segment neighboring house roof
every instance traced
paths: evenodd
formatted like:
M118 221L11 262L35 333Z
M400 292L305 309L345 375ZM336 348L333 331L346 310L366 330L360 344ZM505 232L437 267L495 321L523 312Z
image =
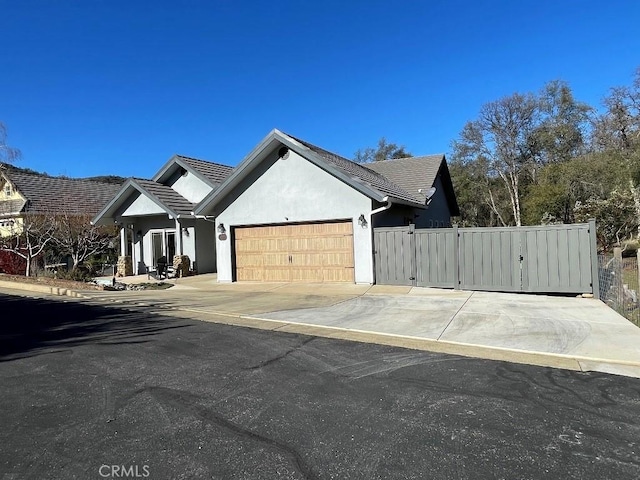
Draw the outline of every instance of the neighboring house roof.
M255 147L217 189L208 194L196 207L195 213L199 215L204 214L214 214L217 203L233 190L241 181L246 176L280 144L284 145L365 195L379 202L385 202L389 201L424 208L427 198L409 184L402 185L382 173L369 168L370 164L365 165L359 164L278 130L274 129Z
M432 155L394 159L374 162L366 164L367 168L377 172L414 195L419 196L423 202L427 202L425 194L436 182L438 175L442 177L442 183L452 217L459 215L459 209L452 185L444 153Z
M46 213L95 214L116 193L121 186L114 184L97 182L84 179L73 179L61 177L53 177L17 171L6 171L2 173L25 200L21 202L14 199L5 203L12 204L3 206L1 210L15 209L13 213L30 213L37 214Z

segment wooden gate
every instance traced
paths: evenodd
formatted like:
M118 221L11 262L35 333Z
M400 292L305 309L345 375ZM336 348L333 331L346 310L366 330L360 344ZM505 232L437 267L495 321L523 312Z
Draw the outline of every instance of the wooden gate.
M578 224L528 227L417 229L412 226L374 229L376 283L383 284L454 288L477 290L514 292L569 293L593 293L596 298L599 294L598 285L595 221L584 224Z

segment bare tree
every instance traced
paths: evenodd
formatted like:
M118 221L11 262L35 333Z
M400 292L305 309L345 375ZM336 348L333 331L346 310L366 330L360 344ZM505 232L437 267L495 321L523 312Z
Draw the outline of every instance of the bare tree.
M621 177L626 179L627 187L633 201L638 228L636 233L640 239L640 105L640 67L636 70L634 79L631 85L612 88L604 100L605 112L596 118L594 122L592 141L594 147L606 156L616 156L620 158L624 167L620 173Z
M31 276L34 261L43 254L48 246L53 242L56 228L51 216L38 214L27 215L15 221L10 228L12 235L0 238L0 249L11 252L16 255L24 259L26 263L25 276Z
M4 123L0 122L0 164L10 163L14 162L20 158L21 154L19 150L8 145L7 142L7 132L6 127Z
M532 138L537 124L538 104L537 99L531 94L522 95L518 93L484 105L481 109L478 119L469 122L464 126L459 139L453 142L454 157L466 162L487 162L487 175L499 177L503 182L508 194L514 222L518 226L522 226L521 203L521 187L525 176L530 175L536 157L532 149ZM495 195L489 189L489 196L492 200Z
M111 243L117 235L116 227L97 226L91 224L91 216L87 214L72 214L65 213L56 215L51 219L54 226L54 234L53 243L60 252L70 255L73 262L72 270L76 270L81 263L92 256L105 252Z
M603 101L605 109L604 113L594 118L593 123L592 143L595 150L619 150L623 151L632 149L640 144L640 67L636 70L634 79L631 86L623 86L613 87Z

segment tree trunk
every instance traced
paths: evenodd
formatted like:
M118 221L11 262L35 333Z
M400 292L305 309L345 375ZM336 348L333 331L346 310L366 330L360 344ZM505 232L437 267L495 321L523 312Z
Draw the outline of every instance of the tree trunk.
M516 226L521 226L520 204L519 201L519 193L517 177L510 173L511 178L507 178L506 174L501 171L497 171L504 182L508 192L514 218Z
M77 267L78 268L80 260L78 255L72 255L73 264L72 269L72 271L76 271Z
M495 213L502 225L502 226L506 226L506 224L503 218L497 208L495 204L495 201L490 187L486 187L488 188L489 198L489 205L494 213Z
M637 188L634 184L633 179L629 179L629 186L631 195L632 195L636 217L636 220L638 224L637 238L640 239L640 193Z

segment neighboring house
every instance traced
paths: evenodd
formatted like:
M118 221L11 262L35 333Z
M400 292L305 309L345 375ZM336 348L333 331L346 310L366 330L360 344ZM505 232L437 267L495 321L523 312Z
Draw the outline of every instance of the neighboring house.
M151 180L129 178L91 222L95 224L116 224L121 226L121 249L118 270L119 275L143 274L157 271L165 262L171 267L176 255L188 257L190 271L201 273L216 272L215 233L213 219L197 218L193 213L197 204L217 187L232 171L233 167L179 155L175 155L167 161Z
M216 232L215 244L203 245L211 252L216 251L218 281L343 282L374 283L373 242L373 228L379 226L398 226L413 223L420 227L449 225L451 217L460 215L444 155L418 157L361 165L275 129L261 141L220 185L204 196L194 210L197 217L215 218Z
M110 200L120 187L115 184L97 182L85 179L73 179L62 177L53 177L35 173L29 173L16 169L4 167L0 171L0 237L6 237L21 233L26 218L30 215L54 215L58 214L85 215L90 217L96 214L103 205Z

